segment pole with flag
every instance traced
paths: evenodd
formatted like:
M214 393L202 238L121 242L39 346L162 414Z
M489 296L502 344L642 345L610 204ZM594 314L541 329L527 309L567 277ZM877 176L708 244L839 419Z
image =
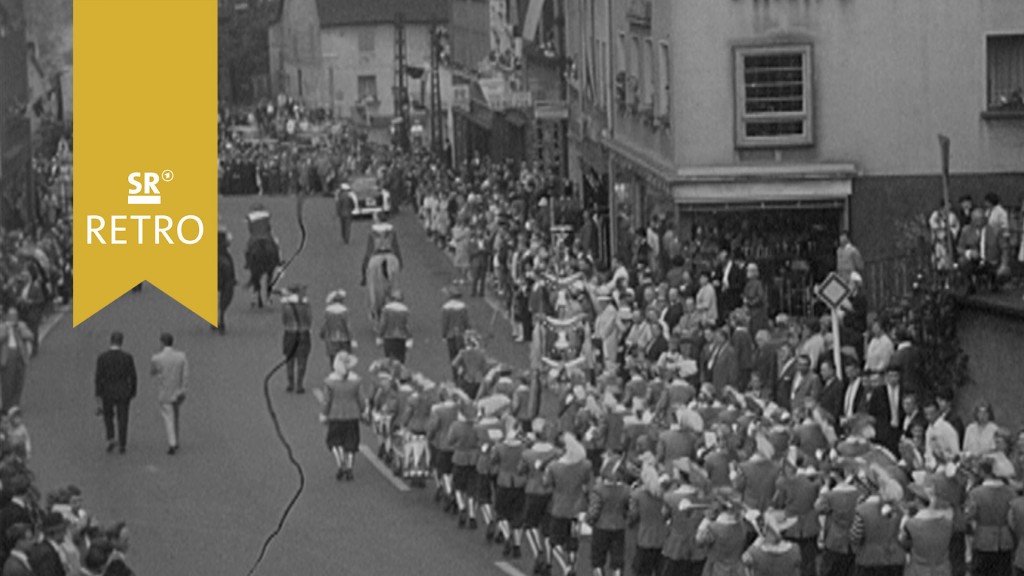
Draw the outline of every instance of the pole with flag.
M949 220L951 213L952 205L950 195L950 177L949 173L950 159L950 138L940 133L938 137L940 148L941 160L942 178L943 198L944 204L942 213L943 219L942 228L946 231L945 236L946 248L951 259L954 257L954 241L950 227Z

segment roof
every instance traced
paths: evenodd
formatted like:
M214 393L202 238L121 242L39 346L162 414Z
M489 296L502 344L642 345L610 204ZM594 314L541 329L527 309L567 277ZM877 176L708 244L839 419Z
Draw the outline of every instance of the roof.
M397 13L402 12L406 23L423 23L448 22L450 15L450 0L316 0L321 27L326 28L340 26L391 23L395 21Z

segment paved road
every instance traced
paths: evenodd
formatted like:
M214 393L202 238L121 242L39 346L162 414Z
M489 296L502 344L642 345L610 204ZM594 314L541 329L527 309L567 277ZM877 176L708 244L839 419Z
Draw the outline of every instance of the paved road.
M228 317L228 335L218 337L205 323L149 285L141 294L128 294L74 330L66 316L51 330L31 371L23 405L33 438L36 472L44 491L72 481L84 489L88 508L105 521L127 519L133 532L132 564L140 575L159 576L245 574L298 481L273 433L261 390L263 375L280 359L280 322L277 309L250 310L247 295L240 290ZM385 574L404 575L499 574L500 550L484 546L482 532L458 531L452 518L442 515L432 502L430 490L402 492L360 457L354 483L338 483L333 479L333 462L323 443L324 428L317 423L315 398L285 394L283 373L272 382L274 401L284 430L307 474L306 491L257 574ZM148 370L148 357L158 349L158 333L171 330L191 361L192 384L183 412L181 452L168 456L152 383L144 373L132 411L127 455L105 454L101 421L94 413L91 378L96 355L105 348L110 331L123 330L141 373ZM311 199L304 208L310 240L283 280L308 282L316 318L327 291L340 286L349 292L362 369L377 355L365 310L358 269L365 243L366 223L356 224L352 246L342 246L329 200ZM447 258L427 240L410 214L396 219L406 261L403 283L417 340L408 360L413 368L437 379L448 374L446 350L437 333L442 290L454 275ZM267 200L286 257L299 243L294 199ZM220 212L236 240L233 248L240 274L245 234L242 218L251 199L223 199ZM525 364L526 350L510 343L508 325L499 316L490 346L503 359ZM322 347L316 346L310 362L309 383L320 382L329 369ZM484 302L471 302L473 320L488 325L493 314ZM525 559L519 569L530 572Z

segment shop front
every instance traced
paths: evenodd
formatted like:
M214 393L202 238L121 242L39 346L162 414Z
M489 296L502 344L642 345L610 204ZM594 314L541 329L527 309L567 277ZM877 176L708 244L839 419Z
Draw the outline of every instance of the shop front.
M723 248L748 262L757 263L763 280L769 289L769 309L807 316L813 313L814 301L811 288L835 268L835 251L839 233L847 227L849 201L855 169L850 165L794 167L754 171L720 170L680 171L672 189L677 233L690 254L691 268L696 272L715 269L715 258Z

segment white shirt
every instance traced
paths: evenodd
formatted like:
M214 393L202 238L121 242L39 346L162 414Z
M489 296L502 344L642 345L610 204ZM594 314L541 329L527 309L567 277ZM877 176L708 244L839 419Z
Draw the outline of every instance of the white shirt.
M866 353L865 370L872 372L882 372L887 368L894 353L895 348L891 339L885 333L880 336L872 338L869 343L868 348Z
M966 427L963 445L963 452L968 454L977 455L983 455L996 450L995 437L998 426L993 422L989 422L983 426L973 422Z
M990 226L998 232L1008 229L1009 225L1009 220L1007 212L1001 205L996 205L988 212L988 225Z
M937 456L941 455L947 460L960 454L959 443L959 437L956 429L943 418L939 418L927 427L925 438L926 442L925 451L926 466L933 470L938 463Z
M900 391L898 386L885 385L889 402L890 416L890 425L894 428L899 428Z
M844 401L844 415L847 417L852 417L856 410L855 401L856 397L861 387L861 378L858 378L849 384L846 391Z

